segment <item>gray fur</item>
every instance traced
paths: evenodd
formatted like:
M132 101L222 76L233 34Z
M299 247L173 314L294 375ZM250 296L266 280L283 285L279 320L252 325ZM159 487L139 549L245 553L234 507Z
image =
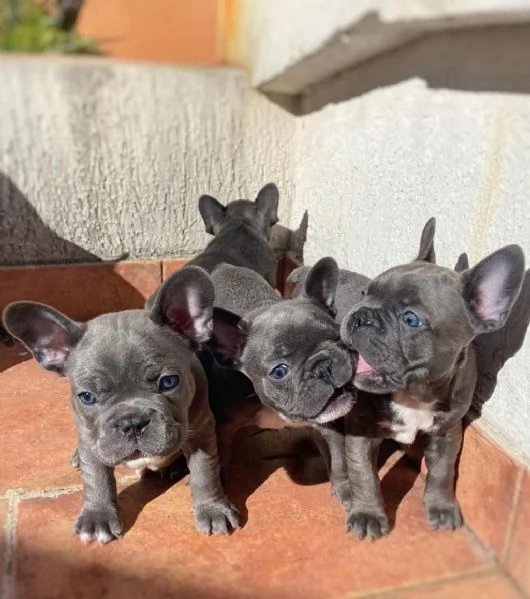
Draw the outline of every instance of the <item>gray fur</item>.
M272 287L276 287L276 259L269 242L272 226L278 222L277 211L279 194L276 185L269 183L261 189L255 201L237 200L223 206L213 197L205 195L199 199L199 208L207 232L215 236L203 251L189 263L204 268L210 274L217 265L224 263L250 268L264 277Z
M78 433L78 450L73 457L73 464L81 468L84 490L83 505L74 529L86 543L95 540L105 543L121 536L122 528L118 514L116 483L113 472L120 463L139 470L165 468L181 453L185 454L190 472L190 483L197 528L204 533L227 533L230 527L238 526L238 513L225 497L220 480L214 420L207 402L207 380L193 349L211 335L214 291L209 275L197 267L186 267L163 285L151 310L131 310L103 315L84 323L77 323L50 307L32 302L18 302L6 307L3 322L12 335L24 343L44 368L55 371L69 379L72 392L72 406ZM178 376L178 383L173 390L161 390L160 379L166 376ZM92 393L98 401L93 405L83 405L79 394Z
M229 364L243 372L252 382L256 393L262 403L273 409L288 422L315 426L325 438L329 446L331 457L331 478L334 492L345 507L349 506L349 487L344 458L344 441L340 419L353 405L355 395L350 384L353 366L352 357L339 338L339 326L333 318L333 303L338 274L337 266L331 258L325 258L318 262L308 275L304 296L291 300L280 300L257 274L247 269L226 265L217 268L212 274L216 295L216 308L214 312L214 333L208 345L215 357L223 364ZM277 364L284 364L290 369L284 380L275 380L271 374Z
M389 530L372 453L376 454L380 439L386 437L412 442L418 430L427 434L425 455L428 473L424 497L427 521L435 528L453 529L462 525L463 519L454 492L455 470L462 439L462 422L470 407L478 379L476 352L476 341L504 327L521 288L524 272L524 254L518 246L507 246L484 259L472 269L456 272L434 264L434 223L431 219L426 226L417 259L412 263L390 269L370 282L362 299L350 311L341 324L341 338L360 354L359 363L368 364L368 369L359 367L353 381L359 390L357 407L346 416L346 450L353 496L348 526L359 538L379 538ZM420 326L410 327L404 320L408 310L420 317ZM457 267L463 270L467 265L465 256L460 258ZM371 394L381 395L378 403Z

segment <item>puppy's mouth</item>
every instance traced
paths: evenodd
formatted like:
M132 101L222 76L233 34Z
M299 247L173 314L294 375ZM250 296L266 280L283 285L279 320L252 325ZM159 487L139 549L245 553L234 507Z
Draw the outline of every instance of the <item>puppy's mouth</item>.
M367 362L365 358L359 353L357 363L354 369L353 383L360 388L362 388L362 384L364 383L383 378L377 372L373 366Z
M355 399L355 389L351 383L347 383L347 384L335 390L328 400L323 409L318 416L310 419L311 422L322 424L336 420L346 415L353 407Z
M359 354L357 364L354 368L353 384L357 389L374 394L383 394L390 393L401 388L400 378L390 373L377 371L363 356Z

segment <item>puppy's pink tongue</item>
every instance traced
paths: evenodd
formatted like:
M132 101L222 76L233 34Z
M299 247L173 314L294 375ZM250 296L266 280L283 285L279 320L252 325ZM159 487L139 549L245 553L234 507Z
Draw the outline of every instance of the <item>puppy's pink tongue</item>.
M363 374L374 373L375 371L373 367L368 364L364 358L360 355L359 356L356 370L356 374Z

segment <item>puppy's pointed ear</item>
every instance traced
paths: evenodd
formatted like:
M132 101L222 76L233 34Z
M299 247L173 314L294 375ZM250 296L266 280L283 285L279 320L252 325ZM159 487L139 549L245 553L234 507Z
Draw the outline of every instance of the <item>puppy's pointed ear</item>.
M454 270L456 272L462 272L469 269L469 260L467 254L468 253L462 253L459 257L455 265Z
M205 229L208 234L215 235L219 229L224 219L226 208L213 197L208 195L202 195L199 200L198 204L200 213L205 225Z
M522 249L516 245L509 245L493 253L481 261L471 269L462 273L462 294L467 307L472 327L477 334L495 330L504 325L510 313L511 308L519 293L524 275L524 255Z
M33 302L18 302L8 305L3 314L4 326L12 336L20 340L30 351L43 368L59 373L64 374L65 363L71 351L81 338L86 329L86 325L73 321L60 312L46 305Z
M235 314L227 310L215 307L213 311L213 333L206 346L212 354L217 362L222 366L226 366L239 367L241 356L247 340L247 327L243 320Z
M279 199L279 192L277 186L273 183L268 183L260 190L256 198L255 203L260 217L263 223L267 227L271 227L278 222L277 212Z
M421 238L419 252L415 260L416 261L424 261L432 263L436 263L434 244L434 240L436 224L435 218L431 217L427 222L424 227Z
M339 275L339 270L337 264L334 259L330 257L326 257L319 260L310 270L305 281L304 290L304 295L314 301L334 318L336 314L334 302Z
M170 328L192 342L192 346L198 345L209 339L212 333L212 326L213 306L215 295L213 284L207 272L196 266L187 266L176 272L163 283L155 297L150 312L150 318L156 323Z

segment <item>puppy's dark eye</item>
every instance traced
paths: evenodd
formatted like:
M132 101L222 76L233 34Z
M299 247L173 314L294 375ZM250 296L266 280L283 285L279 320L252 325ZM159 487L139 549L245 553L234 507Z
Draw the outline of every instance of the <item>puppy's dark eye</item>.
M279 364L273 368L269 374L269 377L276 380L281 380L285 378L289 372L289 368L287 365L283 364Z
M361 290L361 294L363 297L366 296L366 290L362 289L364 290Z
M410 327L415 328L419 327L423 324L417 314L410 310L408 310L403 313L401 317L403 321Z
M96 398L92 393L87 392L83 392L79 394L78 393L78 397L83 404L86 405L93 405L97 403L97 399Z
M178 383L179 383L179 379L178 375L167 375L169 376L164 376L159 379L158 387L161 392L169 391L177 387Z

